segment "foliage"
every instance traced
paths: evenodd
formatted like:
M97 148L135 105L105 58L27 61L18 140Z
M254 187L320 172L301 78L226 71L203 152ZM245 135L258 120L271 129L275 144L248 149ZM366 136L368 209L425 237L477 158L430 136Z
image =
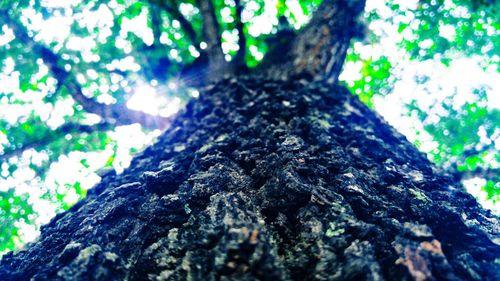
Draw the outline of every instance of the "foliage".
M473 63L478 65L487 73L493 73L496 80L498 81L500 44L500 1L386 1L387 4L367 9L366 18L370 27L365 38L360 42L354 42L346 61L346 69L350 72L349 66L361 74L353 79L345 78L347 86L367 104L381 110L383 116L385 109L374 106L374 100L398 91L394 87L400 81L404 81L405 69L410 68L412 61L429 62L434 66L440 64L449 69L457 59L468 58L467 65L472 69L465 69L461 66L462 77L481 78L472 73ZM483 193L478 194L490 201L489 207L500 201L499 162L500 156L498 152L500 116L498 106L494 104L493 96L495 91L491 86L499 87L497 81L485 86L483 81L468 80L470 89L465 89L466 93L460 93L458 81L453 81L457 87L445 89L428 73L412 73L412 78L419 89L405 100L406 115L411 116L413 135L408 137L435 162L462 180L480 179ZM423 100L432 100L431 104L423 105ZM430 149L426 148L430 143L434 147Z
M15 245L21 243L20 239L19 230L22 224L34 224L34 212L28 201L29 195L25 193L23 194L16 194L15 189L9 189L6 191L0 191L0 243L4 249L14 249Z
M84 94L102 105L121 104L152 114L171 115L191 97L196 97L198 91L181 85L196 81L201 74L196 70L181 78L179 74L202 60L205 44L202 32L202 18L195 0L170 1L76 0L57 3L50 1L0 1L1 18L0 49L0 168L0 252L11 249L26 238L21 225L38 225L48 220L50 215L41 216L40 206L49 206L58 211L66 209L85 195L87 189L98 180L97 171L106 167L120 170L127 166L131 154L152 141L159 131L135 126L117 126L91 110L89 106L75 99L75 82ZM477 59L485 71L498 70L500 48L499 1L457 1L416 1L413 6L401 1L392 1L367 9L365 20L368 27L366 36L354 43L346 60L344 80L348 87L366 103L376 108L376 99L392 94L406 65L412 61L436 60L447 66L456 58L465 56ZM475 91L475 100L455 108L452 96L435 104L446 112L438 122L433 122L435 114L412 100L407 102L407 113L423 124L418 134L428 134L439 145L428 153L435 162L448 169L456 169L458 173L477 172L488 175L483 186L490 200L497 202L499 198L498 173L483 173L498 168L499 109L492 108L487 87ZM222 47L227 59L233 59L243 47L247 67L256 67L267 52L269 36L283 29L298 29L304 25L321 0L278 0L274 1L240 0L245 7L241 17L246 46L238 46L237 11L234 0L213 0L220 29ZM57 162L72 167L76 174L69 178ZM398 52L390 53L372 50L384 50L390 40ZM379 27L383 25L396 34L388 34ZM20 27L28 36L23 38L15 27ZM417 82L425 88L427 81L421 79ZM422 140L417 137L412 140L421 145ZM36 46L48 47L49 52Z

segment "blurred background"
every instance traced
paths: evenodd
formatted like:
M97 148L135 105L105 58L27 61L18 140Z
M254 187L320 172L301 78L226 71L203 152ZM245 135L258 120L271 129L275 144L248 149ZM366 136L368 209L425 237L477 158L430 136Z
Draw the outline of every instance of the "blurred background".
M180 76L183 71L200 60L207 43L203 41L199 2L194 0L154 0L144 1L122 0L44 0L18 1L0 0L0 254L36 239L40 226L84 197L87 190L99 181L102 174L113 169L119 173L128 166L133 155L154 141L164 128L156 122L176 114L190 99L198 97L199 91L187 85L197 76ZM386 1L368 0L363 20L366 27L352 43L340 79L345 85L366 104L378 112L439 166L453 175L486 208L500 215L499 153L500 143L500 2L493 0L396 0ZM243 53L248 68L256 67L266 54L270 41L277 32L300 31L322 0L212 0L220 30L223 51L228 61ZM240 51L240 35L244 37L244 52Z

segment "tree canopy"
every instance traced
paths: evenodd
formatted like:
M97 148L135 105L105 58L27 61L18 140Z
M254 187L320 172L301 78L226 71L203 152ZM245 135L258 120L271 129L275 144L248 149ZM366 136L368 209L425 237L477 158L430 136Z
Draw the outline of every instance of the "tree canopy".
M99 180L99 174L111 169L121 170L128 165L131 155L150 143L168 126L172 116L190 99L200 95L197 90L207 71L222 71L216 64L204 69L207 60L218 56L240 70L257 67L266 54L283 44L277 34L293 34L307 23L320 0L228 0L198 1L194 0L106 1L5 1L0 1L0 59L2 66L0 79L0 252L11 249L34 236L38 227L57 212L68 209ZM365 103L379 111L435 162L464 182L470 190L481 189L477 195L494 208L500 199L499 172L499 103L494 98L500 89L500 1L428 1L368 1L362 26L356 27L357 38L349 50L340 80Z

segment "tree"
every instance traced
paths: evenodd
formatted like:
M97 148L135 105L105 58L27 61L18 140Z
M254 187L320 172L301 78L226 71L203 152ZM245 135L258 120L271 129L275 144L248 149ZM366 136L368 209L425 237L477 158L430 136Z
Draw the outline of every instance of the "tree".
M456 279L495 279L498 275L498 220L484 209L451 178L442 174L409 143L344 88L336 84L351 38L361 31L356 17L363 9L364 1L325 1L306 28L298 35L286 30L278 33L265 61L255 69L247 69L237 57L229 64L221 56L219 32L210 2L200 1L207 51L182 71L186 81L208 83L201 91L200 98L189 103L184 111L173 120L153 120L172 124L163 136L134 159L130 168L120 175L110 171L89 193L87 197L43 227L41 238L19 253L5 255L0 263L0 273L8 279L168 279L172 280L261 279L301 280L306 279ZM27 41L35 50L39 48L53 72L62 76L75 100L115 122L140 122L151 124L143 113L122 114L129 109L112 106L110 111L98 109L105 107L82 94L75 79L56 63L49 61L56 55L49 49Z
M60 1L2 1L2 28L0 58L3 63L0 84L0 255L34 239L37 230L57 213L66 210L86 195L87 190L99 181L102 170L113 168L119 172L129 165L132 154L159 135L159 130L171 121L167 118L199 91L182 85L203 84L204 73L207 69L206 41L199 7L194 1ZM368 1L363 21L368 21L369 30L357 29L361 35L349 49L341 81L366 104L376 109L434 162L454 174L481 203L499 213L500 209L495 204L500 199L498 138L500 133L497 125L500 121L494 95L499 90L498 54L500 50L498 1L424 1L419 3L395 0L382 2ZM211 30L218 30L225 60L234 61L226 70L244 72L257 66L267 52L275 46L285 43L304 23L321 0L281 1L246 0L237 5L230 1L213 3L217 25ZM391 116L385 108L393 108L394 97L408 99L408 93L413 93L399 116ZM60 170L71 165L71 173ZM272 35L279 30L280 36Z

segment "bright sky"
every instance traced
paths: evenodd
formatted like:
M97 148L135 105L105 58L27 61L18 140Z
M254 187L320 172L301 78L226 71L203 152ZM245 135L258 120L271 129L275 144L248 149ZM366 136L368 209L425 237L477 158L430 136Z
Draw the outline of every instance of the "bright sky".
M500 74L494 71L486 72L478 65L478 60L473 58L455 60L448 69L437 61L407 63L399 70L400 80L396 84L393 92L383 97L376 97L374 101L375 108L391 124L413 141L417 139L424 142L421 149L428 152L435 147L435 143L429 135L416 135L414 130L423 128L419 119L407 115L403 106L418 95L418 103L431 104L434 99L442 99L458 90L455 98L461 102L469 101L471 89L481 84L489 86L491 94L500 92ZM46 186L64 186L80 182L84 189L88 189L101 179L93 172L106 163L115 149L117 154L113 167L120 173L131 161L130 148L139 149L149 144L159 135L158 131L145 134L138 125L117 127L109 136L116 142L101 152L86 153L74 152L60 157L58 162L52 163L45 183L38 181L29 165L31 160L40 162L48 158L46 154L28 150L18 159L12 159L20 166L15 175L6 180L0 179L0 191L15 185L19 192L28 192L32 195L30 199L35 209L39 213L38 224L47 223L55 214L55 207L40 197ZM96 40L105 40L110 30L113 15L109 8L103 5L94 11L87 11L77 17L56 15L46 21L33 10L26 10L24 23L37 33L36 39L46 42L63 42L69 35L69 25L78 19L79 25L98 26L100 30L100 38L87 38L71 37L66 46L71 49L81 50L85 61L98 61L99 57L91 52ZM129 108L163 116L170 116L176 113L182 105L180 97L167 97L162 93L178 91L178 85L174 79L166 85L160 85L155 81L143 81L132 88L124 81L115 80L113 85L100 85L99 91L106 93L119 85L126 88L131 97L126 104ZM73 100L69 98L58 103L54 106L44 103L43 98L47 93L54 90L57 81L53 79L48 81L47 85L35 91L28 91L26 96L27 105L7 105L6 101L0 101L2 108L0 116L13 124L31 111L47 112L40 117L50 126L55 128L64 123L63 116L70 116L73 112ZM405 54L400 51L396 45L402 35L397 32L397 28L381 20L370 23L370 29L388 34L386 38L376 45L355 44L355 48L367 57L376 57L384 54L394 61L405 60ZM251 18L257 7L250 1L243 15L243 21L249 21L249 33L254 36L270 33L272 28L269 21L276 21L276 0L266 1L266 10L261 16ZM0 90L19 94L19 73L13 72L15 61L8 62L0 75ZM142 13L138 18L123 21L124 32L133 32L145 42L152 42L152 32L145 26L146 14ZM123 59L114 61L107 69L133 70L137 71L141 66L130 56ZM361 65L352 62L340 78L348 82L358 79ZM427 95L414 79L416 74L427 74L432 78L428 85L432 90L432 95ZM222 35L227 42L223 47L226 53L237 48L237 34L229 32ZM390 10L383 5L383 1L368 0L366 11L376 9L383 15L389 16ZM302 14L297 0L286 1L295 12L297 19L297 28L309 19ZM23 225L22 230L25 241L30 241L38 235L33 226ZM472 194L479 195L481 180L474 179L465 184ZM71 7L72 2L80 1L52 0L46 2L53 6ZM98 74L94 71L90 70L76 78L81 82L91 79ZM115 44L127 53L132 50L129 42L118 39ZM0 46L13 39L13 35L7 31L0 38ZM113 102L112 96L105 94L99 97L99 102ZM416 5L417 0L407 1L400 0L402 7ZM500 100L490 97L491 107L500 108ZM494 208L500 214L500 206L492 206L490 202L481 201L487 208ZM65 199L69 202L75 202L78 197L70 192ZM186 5L182 7L184 13L188 14L193 12L192 6ZM88 115L88 123L95 123L99 121L99 117ZM258 58L264 57L255 47L249 50ZM38 76L42 76L49 70L42 64ZM449 29L443 28L443 34L454 36ZM190 95L196 98L199 94L196 90L190 90ZM6 142L6 138L0 132L0 145ZM81 159L86 159L89 167L81 165ZM171 58L178 59L178 53L171 52ZM111 6L117 3L113 0Z

